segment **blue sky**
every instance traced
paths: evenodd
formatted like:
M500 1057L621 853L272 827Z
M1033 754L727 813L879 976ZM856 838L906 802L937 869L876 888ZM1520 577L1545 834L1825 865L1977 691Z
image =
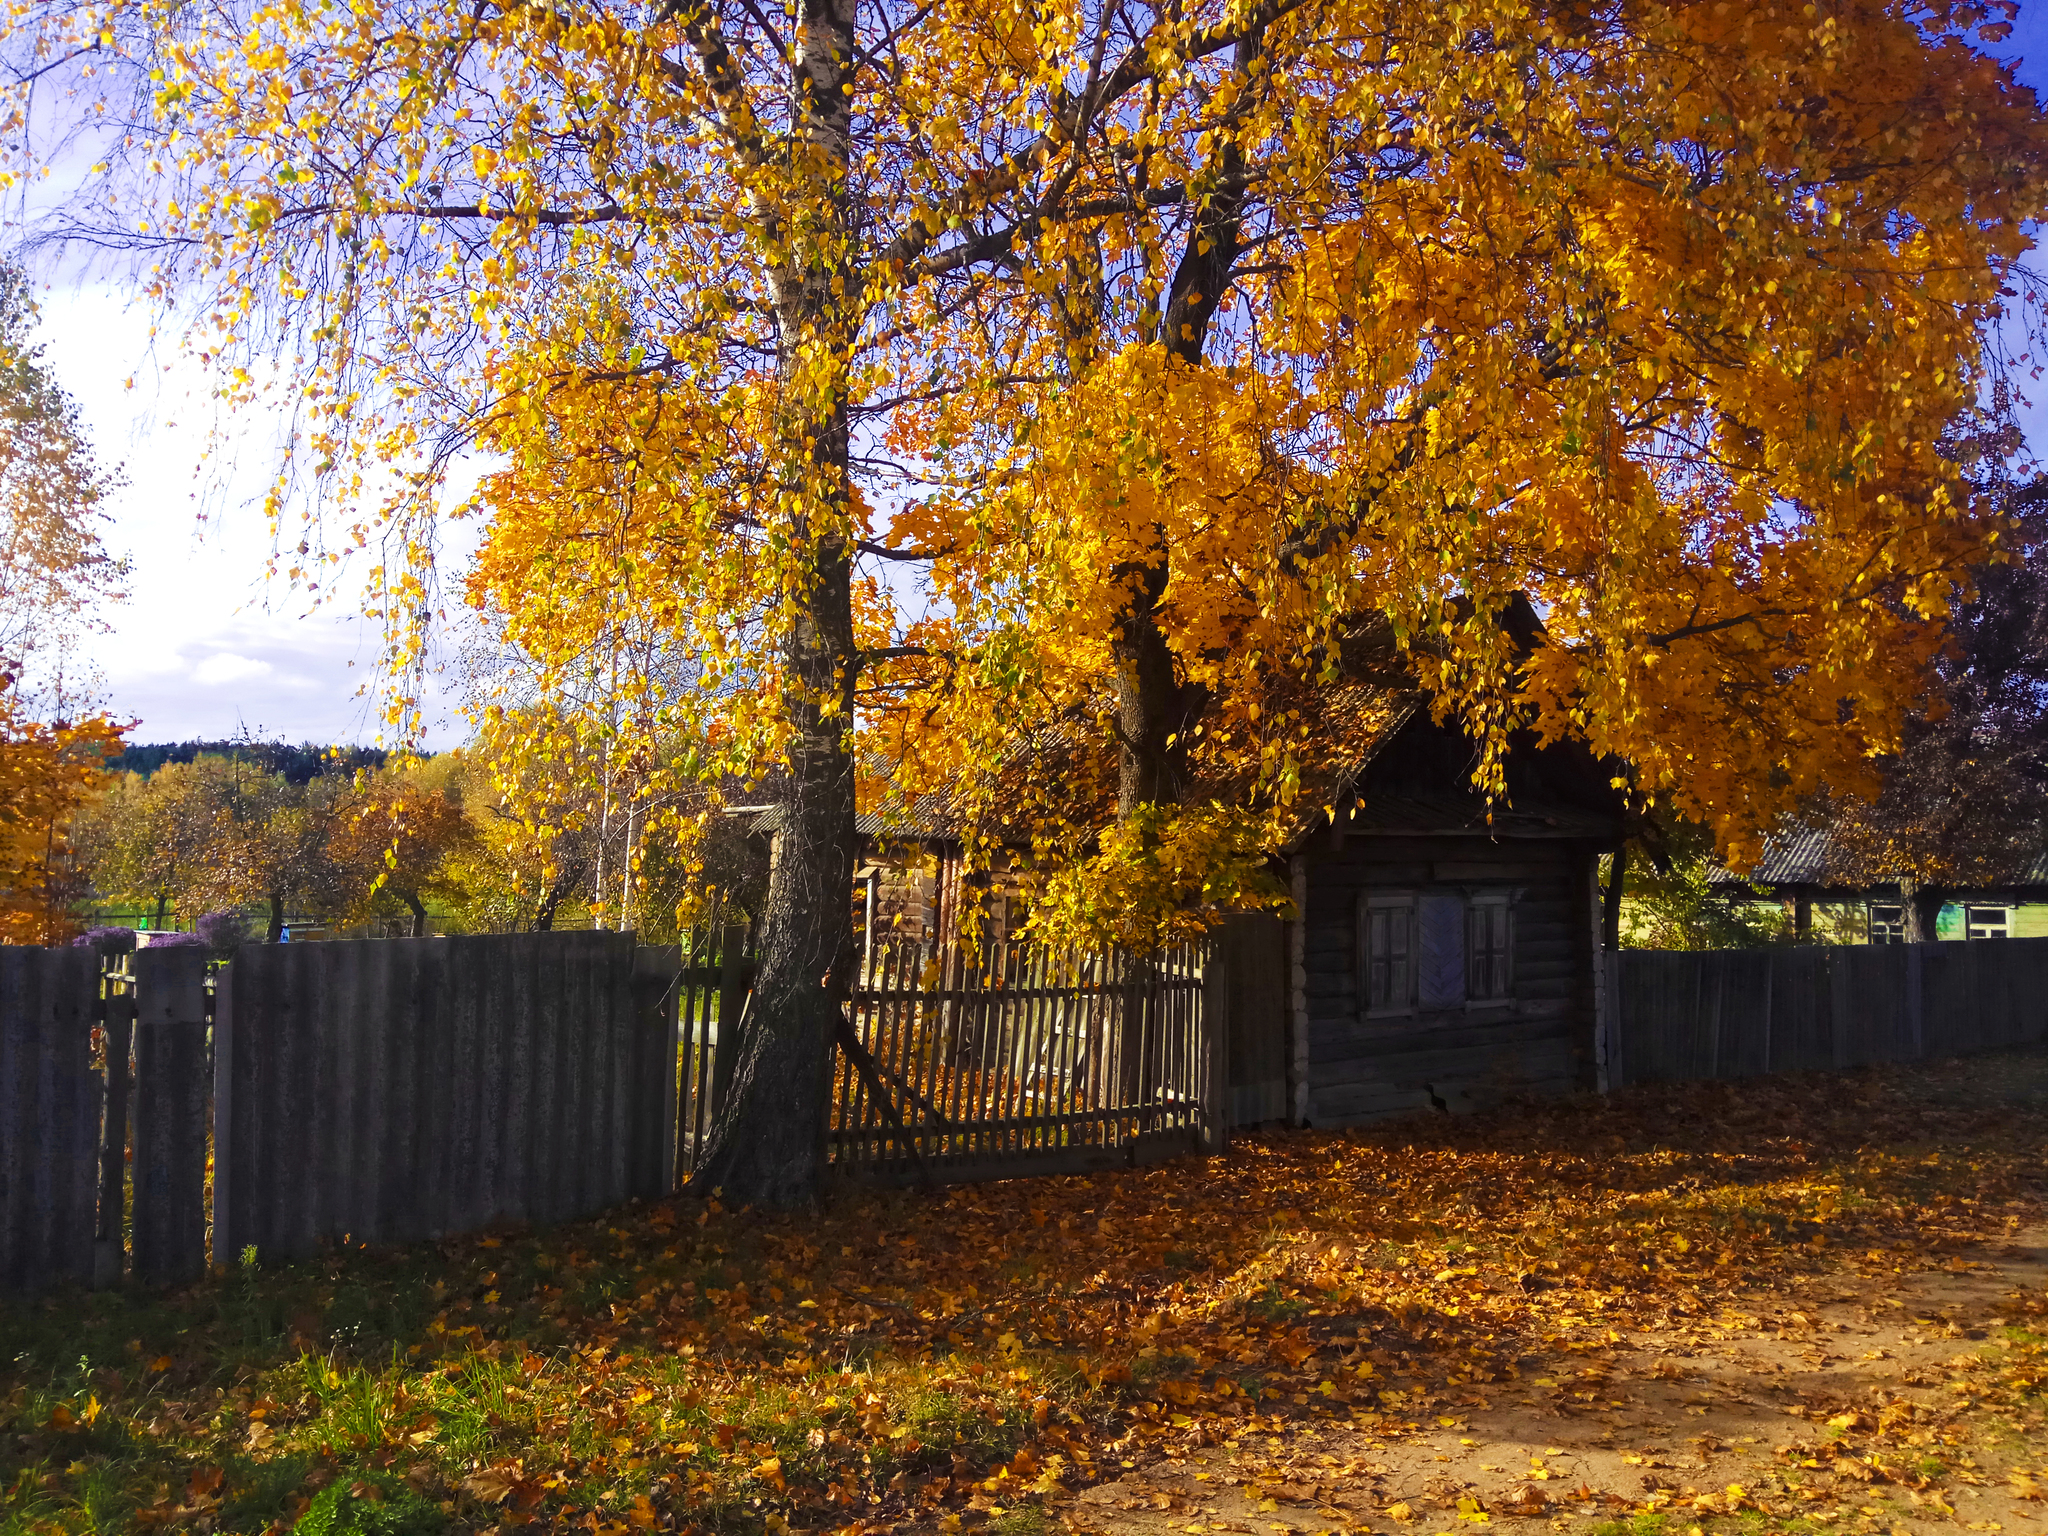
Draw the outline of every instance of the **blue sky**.
M230 451L210 465L203 461L215 421L200 376L173 363L174 348L152 342L147 309L110 285L55 281L40 296L48 360L79 404L103 457L122 464L126 483L113 501L108 543L135 562L130 598L103 614L108 630L85 638L83 650L100 671L109 707L140 722L134 739L153 741L230 736L243 729L284 739L347 742L376 740L379 722L374 700L362 691L377 658L376 636L350 608L348 587L333 606L309 614L303 596L263 578L270 537L253 505L276 462L271 422L259 419L223 423ZM2024 6L2008 51L2023 59L2021 78L2048 96L2048 0ZM460 725L444 696L429 701L429 745L446 746L460 739Z

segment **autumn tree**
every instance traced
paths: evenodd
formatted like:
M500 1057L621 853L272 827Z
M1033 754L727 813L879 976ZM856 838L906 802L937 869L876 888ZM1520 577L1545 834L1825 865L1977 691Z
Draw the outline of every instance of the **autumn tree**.
M121 748L120 731L99 715L76 722L46 722L14 714L11 693L0 693L0 943L53 944L68 939L77 927L70 909L89 892L89 879L73 848L73 825L78 812L98 794L105 780L104 760Z
M95 799L104 783L103 760L121 748L122 728L101 711L80 707L40 663L95 623L94 605L116 599L125 567L103 549L101 504L112 482L81 429L76 407L48 367L32 335L35 313L27 278L18 266L0 262L0 936L12 942L54 943L72 931L69 909L90 883L72 840L75 817Z
M167 908L175 907L182 916L249 905L265 908L267 941L277 942L289 907L333 908L338 902L335 873L325 851L336 792L330 779L296 784L243 755L208 753L185 763L169 763L149 775L126 774L88 817L86 836L96 886L102 895L152 903L161 928Z
M223 807L208 771L177 763L149 775L133 771L111 773L105 791L80 812L76 836L95 891L103 899L137 903L153 912L151 927L163 931L173 910L186 917L196 914L195 893L215 887L214 866L225 830Z
M367 915L392 900L409 913L411 937L428 936L426 898L437 893L448 858L474 836L461 804L439 785L427 782L416 763L400 759L380 771L362 773L337 799L329 816L325 852L339 872L352 914Z
M1963 436L1954 446L1958 462L2004 519L1994 556L1975 571L1975 595L1954 609L1932 668L1938 686L1927 708L1908 719L1896 751L1879 760L1879 785L1872 796L1828 795L1802 810L1802 819L1830 828L1831 881L1856 887L1899 882L1908 942L1931 941L1946 894L1961 888L2009 883L2048 847L2048 478L2014 476L2011 467L2014 429L1994 423Z
M1986 529L1938 442L1987 369L1982 337L2042 206L2041 129L2032 99L1974 45L1982 7L1860 0L1818 18L1796 3L1429 7L1402 0L1202 0L1191 6L801 0L785 13L734 0L511 6L157 8L132 0L22 0L12 33L23 80L45 81L74 52L123 127L110 159L139 224L55 230L139 251L164 295L188 298L229 399L258 389L252 355L290 361L313 478L341 506L394 482L380 613L413 653L438 609L427 519L448 453L480 440L502 465L478 498L503 549L497 599L565 653L585 643L572 572L637 592L699 672L664 714L707 780L778 773L783 805L749 1025L703 1176L741 1200L792 1201L812 1188L832 1029L850 977L856 724L900 785L986 780L1024 729L1056 729L1115 778L1116 824L1049 827L1047 913L1085 912L1091 888L1173 871L1165 921L1249 880L1294 783L1297 721L1265 708L1276 675L1328 676L1338 628L1366 613L1389 625L1419 683L1488 745L1484 783L1511 728L1584 735L1737 847L1820 782L1859 781L1918 689L1934 627ZM1518 650L1496 620L1516 591L1545 615L1544 644ZM319 524L298 541L300 579L326 579ZM1205 762L1236 788L1196 803Z
M54 376L32 334L36 314L27 277L18 266L0 262L0 657L17 673L56 638L96 624L94 607L117 599L128 567L106 550L102 539L103 501L114 483L83 431L76 406Z

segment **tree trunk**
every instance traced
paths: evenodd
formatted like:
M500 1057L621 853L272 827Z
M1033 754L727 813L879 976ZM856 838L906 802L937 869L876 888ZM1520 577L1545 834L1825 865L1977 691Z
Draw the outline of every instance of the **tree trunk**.
M1623 845L1611 857L1609 878L1602 891L1602 943L1605 951L1614 952L1620 948L1620 923L1628 860L1627 848Z
M781 662L785 717L791 731L787 783L759 932L759 961L728 1089L691 1188L736 1203L782 1208L811 1200L822 1168L834 1038L858 961L850 901L856 849L854 779L850 737L858 662L852 621L847 364L858 325L858 275L845 265L854 237L848 221L851 80L854 60L854 0L801 0L795 60L799 136L811 173L817 228L791 234L792 260L771 276L781 339L786 414L779 424L786 468L791 542L804 566Z
M162 932L166 918L168 900L166 894L161 893L157 896L153 931Z
M406 892L401 894L402 899L412 915L409 936L415 938L422 938L428 936L428 923L427 914L422 902L415 893Z
M1905 875L1900 878L1902 940L1907 943L1933 942L1938 938L1937 923L1942 900L1939 894L1923 890L1915 876Z
M1119 813L1125 817L1147 804L1174 804L1179 801L1186 774L1187 745L1207 703L1206 691L1179 681L1175 659L1158 621L1156 605L1170 574L1163 556L1157 564L1129 570L1139 589L1132 606L1119 620L1112 651L1117 667L1119 758Z
M266 938L266 943L280 943L284 927L284 903L281 893L272 893L269 897L269 917Z
M1207 690L1180 680L1173 652L1159 623L1158 608L1171 575L1163 528L1152 563L1121 567L1117 574L1132 586L1132 604L1119 621L1111 647L1117 670L1119 757L1119 814L1127 817L1147 804L1177 804L1185 785L1188 744L1210 701ZM1189 368L1202 366L1208 327L1229 291L1232 269L1242 250L1242 217L1246 199L1242 157L1234 134L1222 132L1204 176L1203 198L1160 311L1157 338L1172 357ZM1256 32L1236 46L1235 65L1249 105L1256 94L1254 65L1263 44Z

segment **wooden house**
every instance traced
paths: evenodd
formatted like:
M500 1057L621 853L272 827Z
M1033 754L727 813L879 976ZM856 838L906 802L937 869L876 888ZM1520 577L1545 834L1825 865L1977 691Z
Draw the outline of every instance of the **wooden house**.
M1728 901L1780 903L1792 921L1793 937L1804 942L1887 944L1904 942L1906 926L1902 895L1897 880L1869 882L1854 849L1843 847L1833 826L1790 821L1770 839L1757 866L1741 876L1718 866L1709 875L1710 888ZM1924 930L1937 939L1961 941L2048 936L2048 849L2019 854L1972 883L1938 888L1926 885L1917 893Z
M1601 1009L1597 859L1622 838L1621 806L1607 775L1585 751L1520 742L1508 758L1506 802L1490 805L1470 787L1474 748L1458 731L1436 724L1414 690L1353 678L1313 690L1297 823L1277 859L1298 915L1233 917L1224 931L1231 996L1231 1102L1233 1122L1342 1126L1432 1109L1468 1113L1510 1096L1567 1094L1599 1085ZM969 875L961 825L942 795L876 806L863 814L862 919L870 936L950 937L966 902L982 903L988 936L1000 941L1023 920L1021 898L1001 873ZM1034 776L1099 801L1103 790L1055 746ZM1025 814L997 807L995 841L1027 845ZM1202 782L1195 797L1212 799L1239 787Z

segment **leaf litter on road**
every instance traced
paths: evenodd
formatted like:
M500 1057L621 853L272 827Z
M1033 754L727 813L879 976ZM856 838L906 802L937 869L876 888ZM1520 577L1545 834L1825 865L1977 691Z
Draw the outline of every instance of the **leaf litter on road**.
M1104 1531L1457 1531L1520 1519L1602 1527L1602 1536L1917 1530L1930 1522L1988 1531L2048 1530L2041 1185L2048 1142L2048 1059L2039 1053L1838 1076L1636 1089L1611 1098L1356 1130L1244 1136L1225 1157L1140 1170L935 1191L841 1192L813 1212L773 1217L680 1198L549 1231L494 1233L410 1251L337 1251L312 1264L248 1267L168 1298L116 1292L9 1303L0 1318L0 1531L454 1530L947 1531L987 1522L1020 1536L1057 1519Z

